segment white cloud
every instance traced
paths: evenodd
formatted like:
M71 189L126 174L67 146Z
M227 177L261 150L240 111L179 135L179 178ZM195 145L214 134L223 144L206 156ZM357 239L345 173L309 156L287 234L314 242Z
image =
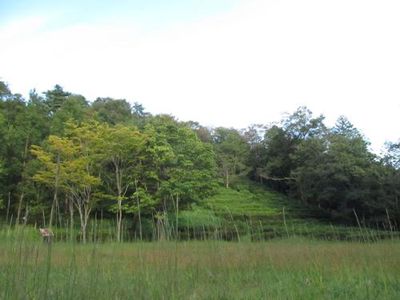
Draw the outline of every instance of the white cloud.
M11 36L0 32L1 39L5 41L0 49L2 77L10 83L13 90L26 93L30 88L47 89L58 82L68 90L84 94L92 99L98 96L119 97L141 102L149 111L171 113L181 119L197 120L204 124L243 127L252 123L265 123L278 120L284 111L293 111L298 105L307 105L316 113L324 113L331 125L339 115L344 114L374 142L374 148L378 149L385 140L400 139L400 122L396 119L400 112L400 39L400 3L396 1L361 1L357 0L317 1L282 0L278 1L245 1L231 11L191 23L182 23L147 33L137 24L82 24L51 31L31 30L29 35L17 30Z
M31 34L41 29L46 24L47 18L39 16L32 16L17 21L13 21L5 24L4 27L0 27L0 37L2 41L10 43L15 42L17 38L22 39L20 38L25 38ZM3 45L4 48L4 42Z

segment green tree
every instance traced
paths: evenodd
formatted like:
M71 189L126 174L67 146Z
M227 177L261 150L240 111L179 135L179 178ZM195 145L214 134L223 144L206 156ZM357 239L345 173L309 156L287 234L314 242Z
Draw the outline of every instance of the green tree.
M3 148L4 166L7 176L5 177L3 194L7 194L7 197L11 199L11 204L17 211L16 223L19 223L25 195L26 178L24 175L24 170L29 160L29 147L34 138L38 136L37 129L39 128L32 122L30 118L32 111L27 106L21 95L17 94L10 94L5 101L0 102L0 109L4 118L3 135Z
M98 121L107 123L111 125L122 124L129 124L132 120L132 110L131 106L127 101L123 99L103 98L98 98L92 103L92 108L96 115ZM145 113L137 107L135 108L138 109L138 114Z
M368 144L361 135L347 119L341 116L326 138L316 137L303 141L292 156L296 162L296 167L291 174L295 179L292 186L296 193L305 203L316 206L329 213L332 217L345 218L350 221L354 219L354 212L368 218L368 208L374 205L373 195L367 184L367 179L373 171L375 158L368 150Z
M325 134L327 129L323 122L325 117L321 115L317 117L313 117L312 112L306 107L303 106L298 108L295 112L290 115L282 120L282 127L288 137L292 140L296 142L310 138L315 137L321 136Z
M123 201L127 199L127 194L130 188L136 190L138 181L143 171L144 149L146 141L145 136L134 128L121 125L117 125L113 127L104 126L101 142L100 149L102 157L102 161L106 169L111 170L105 180L110 184L111 192L115 195L117 202L117 240L121 242L121 235L123 208Z
M136 126L140 129L143 129L145 125L147 120L151 117L151 114L150 113L145 111L145 109L142 104L139 103L135 101L132 107L132 124Z
M99 166L100 165L97 146L102 143L103 126L96 122L77 124L71 123L66 131L67 138L71 141L76 148L76 152L72 158L67 162L65 171L66 175L66 186L67 192L71 195L71 199L79 213L83 244L87 242L87 227L90 215L98 200L103 196L98 189L102 182L99 173L100 173Z
M197 122L191 121L189 121L185 123L185 124L194 131L200 140L205 143L209 143L211 144L213 142L211 129L203 126L201 125Z
M57 110L52 117L51 124L51 130L52 134L59 135L63 135L64 133L66 124L70 121L80 124L81 123L88 119L88 107L89 109L88 103L84 97L80 95L68 95L63 101L62 105Z
M48 108L49 113L53 115L55 113L62 107L64 103L67 99L67 97L71 95L69 92L65 92L61 86L57 84L57 85L54 86L53 90L48 90L48 91L44 93L45 97L45 102Z
M386 143L386 152L383 158L382 162L384 167L382 174L384 174L384 178L379 182L382 182L382 187L384 191L379 199L379 203L383 204L385 209L387 219L394 220L394 224L388 224L391 230L397 223L397 228L399 228L400 220L400 142L394 143ZM371 182L375 179L376 182L376 178L371 178Z
M2 203L2 208L4 208L4 200L6 195L6 191L4 190L5 176L6 174L4 166L4 157L5 159L4 153L4 149L3 145L4 145L5 125L5 121L4 116L1 110L0 111L0 200Z
M161 211L164 214L156 213L158 225L163 225L167 222L165 212L173 210L175 216L175 227L176 237L179 238L178 227L178 216L180 209L190 206L193 203L200 201L213 193L216 184L215 177L216 166L214 153L210 144L206 144L200 141L196 134L185 124L176 122L174 119L168 116L160 116L154 118L147 128L153 132L153 137L158 145L155 148L158 152L156 160L159 168L156 174L158 181L157 197L162 201ZM162 231L161 227L158 232ZM161 145L159 141L163 141Z
M9 96L11 95L11 92L6 83L2 81L0 81L0 100L4 100Z
M53 198L51 203L51 207L49 219L49 227L53 227L54 211L59 211L59 194L61 189L66 190L66 176L68 165L76 155L78 151L78 149L72 140L51 135L47 139L44 147L32 145L31 152L41 164L40 168L33 177L34 180L47 186L53 190Z
M290 182L294 179L290 174L297 167L293 158L293 156L300 144L309 139L322 138L326 133L327 129L323 122L324 116L313 117L312 112L305 107L299 107L294 113L288 116L281 121L281 126L275 125L266 130L264 140L265 152L263 153L265 158L265 166L258 171L261 177L265 179L270 186L282 192L288 192L290 187Z
M289 138L281 127L275 125L266 130L263 142L264 147L263 156L260 158L264 164L260 166L257 170L256 176L258 177L271 187L281 192L286 192L288 188L288 180L290 180L290 174L293 167L291 156L295 148L295 144L293 140Z
M214 130L213 135L214 148L217 156L218 167L224 181L225 187L228 188L232 182L240 175L243 175L249 171L247 164L250 149L248 144L245 139L237 130L219 127Z
M167 211L166 199L171 199L174 197L173 205L176 206L176 198L179 197L181 205L185 206L193 202L199 201L213 192L215 185L215 157L210 145L202 143L193 131L183 123L179 123L169 116L157 116L152 119L150 123L146 126L145 132L149 137L148 149L151 159L155 172L152 172L149 177L156 181L156 192L164 202L163 208Z
M322 198L326 194L321 192L330 187L326 186L331 174L328 174L326 166L327 162L327 155L328 145L326 139L316 138L311 138L300 143L297 148L296 152L291 155L291 158L297 167L291 171L290 176L294 179L289 182L295 197L301 200L303 204L312 205L319 207L324 206Z
M53 211L59 207L58 202L58 198L60 191L64 192L68 198L70 206L71 220L71 227L73 222L73 204L79 213L82 239L85 244L87 238L87 226L91 212L95 205L98 199L96 192L96 188L101 184L101 180L98 175L98 164L96 152L96 147L99 143L101 129L97 123L85 123L78 126L70 122L66 131L66 137L49 136L45 147L33 146L31 151L41 163L41 168L36 174L33 179L50 187L54 190L49 224L52 225Z

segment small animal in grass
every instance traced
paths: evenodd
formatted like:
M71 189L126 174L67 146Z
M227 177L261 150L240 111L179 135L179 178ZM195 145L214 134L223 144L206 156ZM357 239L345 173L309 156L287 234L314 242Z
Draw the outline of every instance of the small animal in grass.
M39 228L40 233L43 239L43 242L50 243L52 242L52 239L54 235L51 229L47 228Z

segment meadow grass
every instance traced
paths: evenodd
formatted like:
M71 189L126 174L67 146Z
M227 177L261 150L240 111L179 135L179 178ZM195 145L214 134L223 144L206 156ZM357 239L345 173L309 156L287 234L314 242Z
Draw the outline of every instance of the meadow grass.
M243 184L236 189L219 189L218 193L202 203L180 211L177 222L175 214L166 214L161 236L168 240L154 241L159 237L156 224L150 221L143 223L148 241L139 241L137 232L124 235L124 243L115 243L115 225L111 219L93 218L90 222L88 230L88 244L80 243L79 227L70 232L68 224L53 228L55 235L54 242L50 245L42 242L35 226L12 226L6 223L0 229L0 299L400 299L400 240L398 231L367 228L359 223L358 227L334 226L317 218L288 198L253 184ZM125 219L124 228L129 229L131 225ZM179 230L174 227L178 222Z
M400 241L396 239L373 242L327 241L293 238L256 242L243 241L239 242L231 242L216 240L175 242L171 241L120 243L93 243L85 245L73 242L56 242L50 245L44 243L34 236L31 229L16 231L1 231L0 236L0 299L7 299L400 299Z

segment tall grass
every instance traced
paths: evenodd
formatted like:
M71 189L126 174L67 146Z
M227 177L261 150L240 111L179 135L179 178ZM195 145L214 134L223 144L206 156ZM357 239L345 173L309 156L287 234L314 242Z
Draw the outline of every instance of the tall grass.
M293 237L306 237L311 239L328 240L339 240L373 242L383 239L396 239L400 238L400 232L391 227L389 230L376 229L359 225L358 227L350 226L340 226L315 220L294 218L286 213L285 207L281 213L270 218L244 215L233 215L228 209L225 217L215 214L211 211L199 208L193 210L180 212L178 218L173 214L165 214L162 224L152 220L145 220L146 224L142 224L144 234L139 234L137 224L132 224L129 219L123 221L122 241L129 242L144 240L149 241L156 241L161 239L170 240L189 240L264 241ZM115 220L109 219L101 220L91 219L88 226L87 240L92 243L116 242L115 225ZM22 234L29 239L38 239L38 226L0 224L0 237L8 240L16 238L16 233ZM81 242L82 238L78 223L72 229L67 223L65 227L53 226L54 240L58 242Z
M78 226L71 228L67 223L59 227L54 227L55 238L52 244L43 243L35 226L13 226L12 221L0 226L0 299L400 299L400 243L399 234L389 221L389 231L364 227L354 212L359 227L334 226L311 218L300 218L297 209L289 205L282 209L278 206L284 203L261 190L256 192L224 190L221 194L211 199L207 204L174 214L164 214L160 220L143 219L141 235L127 219L123 225L123 243L116 243L114 220L93 217L88 227L88 244L82 244Z
M0 299L7 299L351 299L400 299L400 241L396 239L383 240L335 241L309 239L294 237L255 242L251 242L243 236L233 243L216 239L195 240L122 243L101 243L95 242L84 245L76 242L56 242L50 245L42 242L34 228L22 227L15 229L5 228L0 231Z

